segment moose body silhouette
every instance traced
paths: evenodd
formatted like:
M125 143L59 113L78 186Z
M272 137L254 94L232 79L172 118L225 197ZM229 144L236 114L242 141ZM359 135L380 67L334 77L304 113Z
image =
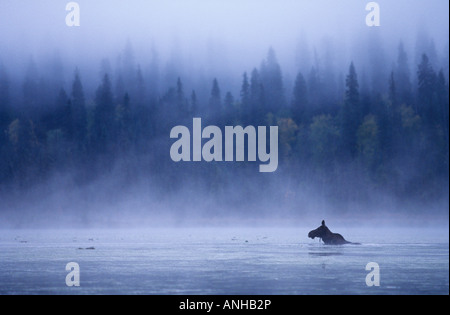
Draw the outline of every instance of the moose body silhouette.
M316 229L309 232L308 235L309 238L313 239L317 237L321 239L324 243L326 245L343 245L348 244L361 245L358 243L353 243L345 240L343 236L337 233L335 233L331 232L325 224L325 223L324 219L321 226Z

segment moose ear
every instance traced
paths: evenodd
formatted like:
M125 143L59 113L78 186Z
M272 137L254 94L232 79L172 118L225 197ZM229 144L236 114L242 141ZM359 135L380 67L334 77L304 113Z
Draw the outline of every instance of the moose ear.
M325 226L325 221L323 219L322 224L322 226Z

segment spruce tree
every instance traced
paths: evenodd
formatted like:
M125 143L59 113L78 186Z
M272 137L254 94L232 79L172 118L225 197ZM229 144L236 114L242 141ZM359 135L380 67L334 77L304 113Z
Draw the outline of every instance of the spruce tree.
M397 106L397 89L394 74L394 72L392 71L389 78L389 101L390 101L392 106L395 107Z
M210 117L220 119L220 118L222 114L222 108L221 93L217 79L215 78L213 81L213 85L212 87L211 94L209 102L209 107Z
M284 108L286 104L284 93L284 88L282 75L281 68L278 62L274 49L270 48L268 52L267 57L263 62L261 66L261 77L262 85L265 91L266 105L267 110L275 114Z
M187 113L187 107L185 98L184 94L183 85L180 78L177 79L176 94L176 103L178 115L181 117L185 117Z
M129 149L130 145L133 140L133 127L132 116L130 106L130 98L128 93L125 93L122 101L116 108L116 121L118 140L120 150L125 151Z
M309 114L308 107L308 99L306 82L301 72L299 72L295 81L292 104L292 116L294 120L298 125L309 122L310 118L311 118Z
M347 75L346 82L345 101L341 113L341 130L343 145L343 151L350 155L350 157L355 157L357 151L356 142L356 134L361 121L359 98L359 86L357 76L353 62L352 62L349 69L349 74Z
M396 79L397 100L400 105L404 104L407 105L411 105L413 101L412 92L411 80L410 76L410 72L407 53L405 52L403 43L402 42L399 44L398 53L396 75L397 81Z
M442 136L444 140L445 145L447 154L448 155L449 139L449 87L446 81L445 76L443 70L440 70L437 77L436 90L436 100L438 115L438 120L435 122L439 127L442 131L443 135ZM446 157L447 164L448 168L448 156Z
M71 109L73 117L73 132L74 140L79 150L83 150L85 146L87 138L87 113L83 88L80 78L80 75L78 69L75 72L75 77L72 85L71 104Z
M259 73L256 67L252 72L250 82L250 109L249 113L248 124L255 125L264 125L264 117L267 109L266 104L265 92L263 84ZM268 103L269 96L267 100Z
M197 97L195 90L192 90L191 96L190 99L190 111L192 116L195 117L199 114L198 102Z
M65 90L61 88L58 95L56 102L57 108L54 117L54 121L52 125L49 129L53 129L53 128L62 130L65 138L69 141L73 141L74 137L73 120L73 114L72 110L71 101L68 96Z
M32 58L29 63L26 71L25 80L22 87L24 104L25 110L25 115L29 117L30 115L35 113L38 109L39 92L43 92L39 88L39 82L37 66Z
M141 106L145 104L146 100L146 94L147 96L144 77L140 66L139 64L138 66L136 76L136 83L133 90L133 95L132 95L134 99L133 103L139 106Z
M241 102L243 106L247 106L249 104L250 94L250 86L248 80L247 72L246 71L243 75L243 80L241 89L240 94L241 98Z
M248 79L247 73L246 71L243 75L243 80L240 93L241 101L241 116L240 118L243 124L245 125L249 124L250 118L250 85Z
M114 137L114 115L115 109L113 103L113 98L110 80L108 74L105 74L103 78L102 83L97 90L95 100L96 106L94 111L93 140L94 151L101 153L105 153L109 149Z
M433 69L426 54L423 54L421 63L419 64L417 73L418 77L418 113L424 118L425 122L428 126L432 125L437 119L438 112L436 103L434 99L435 93L435 87L437 79L436 74Z
M322 87L322 83L320 79L319 73L316 67L313 66L310 71L309 73L308 80L308 99L310 104L312 108L316 108L316 109L321 107L321 101L322 99L321 94L323 90Z
M11 112L9 104L9 82L8 77L6 71L0 62L0 153L1 151L1 147L6 144L6 129L10 122L11 118Z
M234 114L233 116L234 110L234 103L235 101L233 96L231 92L227 92L224 99L224 123L227 125L231 124L234 120Z

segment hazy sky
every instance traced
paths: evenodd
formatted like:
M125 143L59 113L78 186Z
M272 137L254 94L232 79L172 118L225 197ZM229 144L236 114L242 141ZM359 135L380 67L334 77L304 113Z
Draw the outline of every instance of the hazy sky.
M8 45L13 49L26 43L33 48L47 41L54 41L65 46L70 46L72 40L81 38L87 43L96 42L96 48L117 42L122 42L128 37L135 41L150 40L160 41L175 34L182 41L194 41L221 36L237 45L277 45L297 37L301 31L305 31L312 38L325 35L347 34L365 27L365 5L370 1L356 0L302 0L157 0L119 0L78 0L81 10L81 28L70 28L65 25L65 5L70 1L62 0L0 0L0 43ZM448 36L448 0L399 0L391 1L378 1L381 8L381 28L400 37L406 31L415 30L418 25L425 25L435 38Z
M0 60L17 68L32 55L38 58L57 51L62 52L66 58L65 63L77 65L88 60L98 63L101 58L107 57L113 60L129 38L132 42L138 62L148 63L152 45L156 46L163 60L169 59L174 48L191 64L199 64L203 66L209 62L235 68L237 73L250 70L264 58L269 47L274 47L284 69L294 67L299 38L305 38L310 49L319 48L324 38L331 38L342 54L354 49L355 38L361 39L369 29L365 23L367 1L359 0L159 0L79 0L81 27L69 27L65 24L67 0L0 0ZM376 30L394 54L400 39L404 40L407 48L413 49L417 30L423 27L434 38L438 52L442 53L448 44L449 4L447 0L381 0L381 26ZM345 64L354 56L346 56Z

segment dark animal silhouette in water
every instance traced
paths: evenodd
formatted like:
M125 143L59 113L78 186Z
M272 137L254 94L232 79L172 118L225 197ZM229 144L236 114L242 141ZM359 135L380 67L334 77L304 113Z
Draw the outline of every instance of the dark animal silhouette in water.
M326 245L339 245L352 244L359 245L359 243L354 243L346 241L342 235L335 233L331 232L325 224L325 223L324 219L321 226L316 229L309 232L308 235L309 238L313 239L317 237L321 239L324 243Z

